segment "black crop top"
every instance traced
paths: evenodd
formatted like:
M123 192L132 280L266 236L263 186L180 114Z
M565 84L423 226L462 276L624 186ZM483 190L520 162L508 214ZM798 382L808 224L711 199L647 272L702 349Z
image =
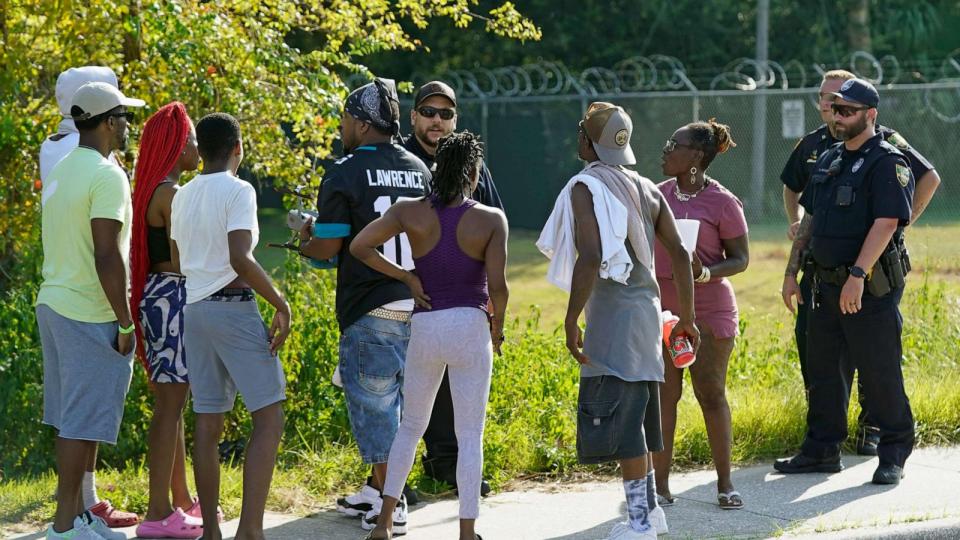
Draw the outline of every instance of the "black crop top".
M148 253L151 265L171 261L171 253L170 246L165 227L155 227L147 225L147 243Z

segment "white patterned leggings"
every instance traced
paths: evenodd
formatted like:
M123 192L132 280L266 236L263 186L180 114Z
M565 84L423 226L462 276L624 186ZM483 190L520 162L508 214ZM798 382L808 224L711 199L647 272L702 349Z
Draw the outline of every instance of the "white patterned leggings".
M453 308L416 314L411 319L411 334L406 356L403 387L404 402L401 423L390 450L384 494L398 499L413 464L418 443L427 428L436 395L446 367L448 372L454 409L455 429L459 449L456 473L460 507L459 515L462 520L478 518L483 459L482 439L492 368L492 346L486 312L476 308Z

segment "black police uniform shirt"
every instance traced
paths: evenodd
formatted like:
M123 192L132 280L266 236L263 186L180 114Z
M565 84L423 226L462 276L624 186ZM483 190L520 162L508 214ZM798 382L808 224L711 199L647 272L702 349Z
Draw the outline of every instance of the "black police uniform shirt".
M503 209L503 204L493 180L490 172L485 163L482 164L477 187L471 197L471 198L476 201L487 206ZM422 146L417 139L412 133L406 140L404 147L423 161L426 166L432 171L434 171L434 156L430 155Z
M784 185L795 193L800 193L805 189L814 171L814 166L819 156L828 149L840 141L834 138L825 124L800 139L791 154L781 174L780 178ZM935 167L927 159L907 143L905 139L896 131L880 125L876 125L876 132L881 134L884 140L896 147L904 156L913 174L914 180L918 180Z
M370 311L391 302L412 298L406 285L370 268L349 253L349 244L364 227L385 213L390 206L402 198L414 199L424 197L432 175L422 161L399 145L390 142L375 145L360 146L352 153L338 160L326 170L318 195L318 212L314 235L319 238L344 238L337 260L336 311L341 331ZM412 253L406 235L398 235L384 244L381 250L386 256L404 268L413 269Z
M847 150L843 143L838 143L818 158L810 182L800 198L800 203L812 218L811 253L818 266L829 268L854 265L869 230L877 218L897 218L899 227L909 223L914 187L914 178L903 154L894 146L884 141L882 134L876 134L855 151Z

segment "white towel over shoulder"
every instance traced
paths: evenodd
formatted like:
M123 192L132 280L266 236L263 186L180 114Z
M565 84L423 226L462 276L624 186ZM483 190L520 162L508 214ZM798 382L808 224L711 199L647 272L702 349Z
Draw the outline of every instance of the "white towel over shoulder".
M599 278L610 279L625 284L634 266L626 247L628 224L628 210L601 181L589 174L578 174L572 178L562 190L536 244L538 248L550 261L547 273L547 280L566 291L570 290L576 256L574 219L571 196L573 186L581 182L590 189L593 199L594 212L599 226L601 245L601 263Z

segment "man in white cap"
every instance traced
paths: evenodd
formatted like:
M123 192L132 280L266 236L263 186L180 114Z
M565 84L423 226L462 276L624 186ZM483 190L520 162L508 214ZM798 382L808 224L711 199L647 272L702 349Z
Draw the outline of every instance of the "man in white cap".
M620 464L626 497L627 521L616 524L608 535L610 539L652 539L667 532L666 516L657 504L650 452L663 450L659 410L659 383L664 380L659 290L654 272L653 251L655 234L669 252L674 268L683 269L674 277L682 310L673 334L687 334L696 346L700 337L693 318L693 279L690 263L671 212L654 183L623 166L636 164L629 144L633 123L623 108L605 102L592 102L579 126L578 155L588 165L565 186L536 245L551 259L548 280L571 292L565 321L566 347L582 367L578 403L577 453L580 463L593 464L616 461ZM586 332L582 334L577 320L586 309Z
M35 305L44 360L44 422L58 430L55 443L58 479L57 506L54 522L47 530L47 537L97 540L126 538L124 534L111 531L104 520L84 508L80 492L86 467L95 458L98 442L116 443L132 370L134 327L129 311L127 270L132 212L129 181L123 170L107 159L112 152L126 147L132 115L126 107L143 107L144 101L125 97L114 85L91 81L74 92L70 113L78 131L78 146L53 167L48 176L42 213L43 279Z
M79 134L70 113L73 95L80 87L89 82L104 82L118 88L118 80L112 69L104 66L83 66L70 68L59 75L57 80L55 94L60 114L62 118L56 133L49 136L41 145L39 160L41 181L45 182L50 172L57 163L78 145ZM111 154L110 159L115 161L115 157Z

